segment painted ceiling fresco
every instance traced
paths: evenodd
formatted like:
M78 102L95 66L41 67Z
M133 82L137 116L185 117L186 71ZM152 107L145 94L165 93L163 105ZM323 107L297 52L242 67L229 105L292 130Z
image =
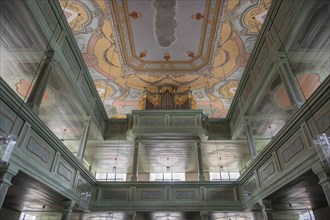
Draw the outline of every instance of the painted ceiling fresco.
M151 0L59 0L69 24L72 30L109 117L120 117L131 112L131 110L139 109L139 101L145 88L149 91L156 91L163 86L171 86L182 92L186 91L190 88L196 101L196 109L203 109L210 117L225 118L252 50L271 2L271 0L180 0L167 1Z

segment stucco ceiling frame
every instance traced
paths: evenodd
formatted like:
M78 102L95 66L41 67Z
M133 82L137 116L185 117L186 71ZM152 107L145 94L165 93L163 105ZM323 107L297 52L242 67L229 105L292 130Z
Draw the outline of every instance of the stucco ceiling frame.
M122 29L118 27L120 23L125 23L127 30L131 30L129 26L129 18L127 6L127 0L123 1L109 0L106 5L109 10L110 23L113 30L117 30L114 35L116 50L118 52L121 65L123 70L123 74L127 76L134 75L146 75L167 78L174 78L189 75L199 75L205 77L207 77L212 74L212 66L219 43L221 41L220 36L220 32L224 19L221 15L226 7L227 1L222 2L215 0L206 1L206 11L212 10L215 12L206 14L214 19L205 18L206 22L203 23L203 34L201 43L199 46L199 51L195 58L190 61L169 61L171 62L163 61L146 61L138 57L134 49L134 44L132 40L132 32L130 31L130 36L128 39L130 48L133 48L133 51L130 51L131 55L132 56L128 57L126 47L127 43L123 39ZM133 58L136 61L144 64L151 63L161 64L159 68L139 68L134 67L126 61ZM125 11L122 15L125 20L123 21L118 20L119 15L115 3L121 3ZM181 69L175 67L174 64L176 65L189 64L191 68ZM211 29L210 33L207 39L204 35L208 25ZM201 64L197 66L193 63L201 59L205 60ZM206 41L208 45L207 44L206 50L204 45ZM214 42L210 44L209 42ZM206 58L203 56L206 55Z

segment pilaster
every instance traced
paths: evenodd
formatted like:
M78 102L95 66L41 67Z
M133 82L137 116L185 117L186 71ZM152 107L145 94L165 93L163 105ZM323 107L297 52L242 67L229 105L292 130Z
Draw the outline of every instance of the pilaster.
M322 187L323 188L324 194L327 200L329 208L330 206L330 168L318 167L320 168L314 168L312 169L314 173L318 176L319 180L319 183Z
M302 106L304 102L304 98L301 92L301 90L293 72L290 66L286 55L284 54L279 54L277 58L279 70L279 74L282 80L286 90L288 94L288 96L293 106L297 109L298 109Z
M136 212L132 211L128 213L128 220L135 220L136 214Z
M83 162L84 155L87 142L88 135L91 122L90 118L87 118L85 121L83 131L80 140L80 142L77 154L77 158L82 162Z
M205 181L205 179L203 167L202 153L201 148L201 141L199 140L196 141L197 157L198 167L199 181Z
M201 220L209 220L209 212L207 211L202 211L200 212Z
M131 179L132 182L136 182L138 178L138 160L139 144L139 140L137 139L135 139L134 144L134 150L133 167Z
M264 220L273 220L272 214L271 214L273 210L271 207L272 201L268 200L263 200L265 199L261 200L260 199L259 203L262 209L262 213L263 213Z
M75 202L71 200L67 200L69 201L65 201L63 204L62 218L60 219L65 220L71 220L72 216L72 211L75 204Z
M38 74L36 81L32 88L30 95L28 97L27 102L26 104L31 108L33 112L39 115L39 108L47 88L49 80L54 68L53 58L54 56L54 52L55 51L51 50L47 52L46 53L46 57L42 64L42 68Z
M2 207L4 201L9 187L12 185L11 182L12 177L16 175L18 172L18 167L17 167L13 165L9 164L9 166L0 166L0 211Z
M245 131L246 137L248 144L250 155L251 160L255 159L256 155L257 156L255 143L253 137L253 133L249 122L248 121L244 121Z

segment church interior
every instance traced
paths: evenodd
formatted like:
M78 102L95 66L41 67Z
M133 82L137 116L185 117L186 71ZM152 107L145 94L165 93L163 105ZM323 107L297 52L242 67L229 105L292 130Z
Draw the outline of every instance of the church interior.
M0 219L7 220L236 220L326 220L330 213L330 3L325 0L46 0L0 0L0 7L0 187Z

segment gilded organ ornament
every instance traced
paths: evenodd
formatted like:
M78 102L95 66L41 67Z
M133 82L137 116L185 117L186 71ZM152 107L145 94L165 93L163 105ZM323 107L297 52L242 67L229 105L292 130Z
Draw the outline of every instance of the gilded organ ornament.
M158 92L151 92L149 91L145 88L143 95L140 97L139 104L139 109L142 110L150 110L163 109L167 110L180 109L196 109L196 100L192 94L192 93L189 87L185 92L178 92L176 88L170 86L166 86L164 87L158 88Z

